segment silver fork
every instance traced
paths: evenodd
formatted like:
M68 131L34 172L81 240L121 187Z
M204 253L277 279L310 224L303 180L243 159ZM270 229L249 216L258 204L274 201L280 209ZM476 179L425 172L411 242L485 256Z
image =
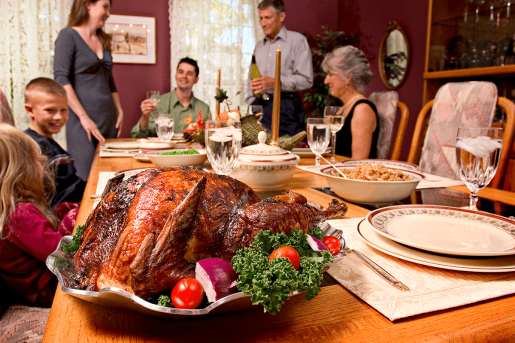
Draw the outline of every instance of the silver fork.
M350 253L354 253L369 267L380 276L387 281L392 285L397 288L403 291L410 291L409 287L397 279L392 275L372 260L365 255L358 251L347 246L345 240L342 235L341 231L334 228L326 222L325 222L320 225L320 227L328 237L330 235L339 239L340 241L341 252L334 256L336 258L342 258L346 256Z

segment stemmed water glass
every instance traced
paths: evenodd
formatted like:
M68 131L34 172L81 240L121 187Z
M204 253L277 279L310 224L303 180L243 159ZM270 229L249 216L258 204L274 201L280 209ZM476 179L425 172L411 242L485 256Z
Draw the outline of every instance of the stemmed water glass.
M339 162L335 157L336 137L337 132L341 130L344 124L345 117L341 107L337 106L326 106L324 109L324 117L330 119L330 123L332 138L331 144L332 146L332 157L328 160L333 163Z
M238 160L241 147L242 137L241 122L228 120L226 121L207 121L205 128L205 142L207 151L207 155L212 167L217 174L224 175L230 174Z
M488 185L495 174L498 166L503 143L502 136L503 132L502 128L459 128L457 133L456 148L456 154L460 177L470 191L470 204L469 209L477 211L478 191Z
M316 166L320 166L321 154L325 152L329 144L331 132L331 123L329 118L309 118L307 122L307 129L308 143L311 149L316 156Z

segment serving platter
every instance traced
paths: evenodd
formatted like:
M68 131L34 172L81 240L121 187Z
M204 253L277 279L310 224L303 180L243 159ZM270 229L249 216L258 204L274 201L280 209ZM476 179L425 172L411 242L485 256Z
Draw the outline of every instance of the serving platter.
M471 272L490 273L512 272L515 271L515 256L510 256L482 258L454 257L446 255L435 254L411 248L393 241L378 233L365 218L358 226L357 230L360 237L368 245L384 253L398 258L404 260L423 265L439 268L451 270Z
M367 215L367 220L378 233L394 241L419 249L442 254L477 257L515 255L515 221L493 214L452 207L429 205L405 205L382 208L371 212Z

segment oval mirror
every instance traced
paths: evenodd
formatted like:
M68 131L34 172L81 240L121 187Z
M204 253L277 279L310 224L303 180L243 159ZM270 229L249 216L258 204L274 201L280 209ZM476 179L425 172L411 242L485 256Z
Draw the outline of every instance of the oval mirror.
M379 56L379 70L382 81L387 88L393 90L399 88L406 78L409 65L409 44L407 36L402 28L394 20L388 24L380 45Z

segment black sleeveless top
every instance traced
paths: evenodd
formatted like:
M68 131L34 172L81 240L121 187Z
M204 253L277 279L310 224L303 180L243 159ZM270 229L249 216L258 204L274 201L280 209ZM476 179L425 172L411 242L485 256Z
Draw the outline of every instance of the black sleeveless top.
M372 136L372 142L370 151L369 158L376 158L377 152L377 145L379 129L379 120L377 111L376 107L370 100L366 99L361 99L356 101L351 110L345 119L345 123L342 129L337 133L336 145L335 154L350 157L352 156L352 142L351 123L353 116L355 108L358 104L364 103L370 106L374 112L376 116L376 120L377 124Z

